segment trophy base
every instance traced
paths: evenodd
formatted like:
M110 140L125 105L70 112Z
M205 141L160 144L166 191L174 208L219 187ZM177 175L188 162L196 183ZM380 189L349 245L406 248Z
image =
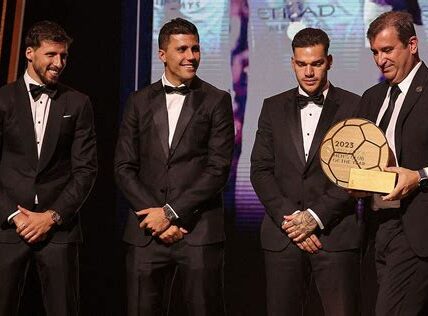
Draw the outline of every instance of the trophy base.
M350 173L348 185L348 189L365 191L379 193L390 193L394 189L396 181L396 173L390 172L386 172L370 170L351 168Z

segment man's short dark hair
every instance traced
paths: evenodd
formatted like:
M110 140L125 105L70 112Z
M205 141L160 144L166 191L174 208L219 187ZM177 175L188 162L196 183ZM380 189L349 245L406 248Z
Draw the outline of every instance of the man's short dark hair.
M195 35L199 42L199 35L196 26L192 23L184 19L180 18L175 18L163 25L161 29L159 34L158 41L159 49L166 49L171 35L182 34Z
M382 14L372 21L367 32L367 38L371 41L381 32L385 29L390 27L394 27L398 35L399 40L404 44L402 45L408 45L409 41L412 36L416 36L416 32L413 23L412 17L409 13L397 11L390 11Z
M36 48L40 47L42 41L49 41L59 43L65 43L69 47L73 41L71 37L69 37L63 28L58 24L54 22L45 20L37 22L30 27L25 38L25 48L31 47Z
M321 44L324 48L324 51L327 56L329 47L330 43L330 40L327 34L323 30L314 28L306 28L299 31L294 37L292 43L292 48L294 53L295 48L301 48L310 47Z

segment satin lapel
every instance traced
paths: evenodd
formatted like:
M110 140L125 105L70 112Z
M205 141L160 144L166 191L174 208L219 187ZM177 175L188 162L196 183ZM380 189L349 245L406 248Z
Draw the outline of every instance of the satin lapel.
M339 103L336 97L334 86L330 85L329 91L327 95L326 99L324 103L320 118L317 125L313 140L312 141L308 157L306 164L306 168L308 168L312 162L318 151L320 145L324 136L331 125L336 113L339 106Z
M55 150L58 140L60 132L61 125L63 120L63 115L65 111L65 107L67 103L67 97L61 95L62 92L59 87L56 97L51 100L48 119L42 145L38 167L38 172L40 172L45 168L52 156Z
M401 152L401 140L402 128L405 120L411 111L414 106L417 102L422 94L424 89L428 88L427 84L428 74L428 69L423 62L415 76L411 84L407 93L398 117L395 130L395 143L397 159L399 161L401 160L399 159Z
M20 78L17 82L15 96L15 104L16 112L18 117L17 122L20 125L19 129L21 134L21 138L30 164L35 171L37 168L38 158L37 151L36 138L34 128L34 124L31 111L31 107L28 93L23 78Z
M296 151L298 159L295 160L299 168L302 168L305 164L304 151L302 130L301 123L300 109L297 107L295 97L297 90L292 94L294 95L287 100L286 99L284 111L285 109L286 122L288 123L292 141Z
M166 104L166 97L162 85L161 81L157 81L153 87L153 90L149 101L151 105L151 109L153 114L153 118L156 128L158 132L162 149L165 155L165 159L168 159L169 155L169 146L168 141L169 133L168 114Z
M170 156L173 155L182 137L184 132L196 109L202 101L203 97L203 94L201 90L191 90L191 92L186 96L177 124L173 137L171 146L170 151Z

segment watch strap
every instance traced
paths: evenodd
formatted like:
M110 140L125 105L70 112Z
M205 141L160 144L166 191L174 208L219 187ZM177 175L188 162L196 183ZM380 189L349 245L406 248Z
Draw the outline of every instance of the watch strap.
M177 215L169 204L165 204L167 205L163 206L164 213L166 218L171 222L178 219L178 217Z
M426 172L424 168L420 169L418 171L420 178L420 180L426 178L427 178L427 176Z
M60 225L62 224L62 220L61 216L56 212L57 211L51 210L46 211L49 212L51 215L52 220L54 221L56 225Z
M420 177L419 182L419 188L421 192L426 193L428 192L428 177L426 172L425 169L419 169L418 172Z

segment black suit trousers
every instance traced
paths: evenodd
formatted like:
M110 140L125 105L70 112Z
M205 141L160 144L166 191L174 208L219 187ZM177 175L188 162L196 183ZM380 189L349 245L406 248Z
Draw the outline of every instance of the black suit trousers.
M168 314L172 285L177 276L181 282L180 291L187 309L186 315L203 316L207 315L218 316L224 315L223 281L224 249L223 243L217 243L208 245L194 246L190 245L183 239L169 246L164 244L157 239L153 239L147 246L142 247L127 245L126 257L128 316L135 316L140 315L149 316L154 315L159 316Z
M377 228L375 239L375 255L377 275L379 287L376 305L376 315L381 316L397 316L404 315L409 316L424 315L428 314L428 258L418 257L412 249L403 230L401 216L398 210L390 209L372 212L371 224Z
M360 286L359 267L360 255L358 250L350 250L335 252L329 252L322 250L315 254L306 253L293 244L289 244L283 251L264 251L267 288L266 296L267 302L267 315L271 316L280 315L302 315L308 298L310 281L313 277L320 296L325 315L344 316L360 315Z
M17 315L19 308L19 303L25 283L28 267L31 260L34 260L41 284L43 303L47 316L71 316L78 315L79 299L78 268L78 247L76 243L59 244L50 242L43 242L33 245L29 245L22 241L17 243L0 243L0 315Z

